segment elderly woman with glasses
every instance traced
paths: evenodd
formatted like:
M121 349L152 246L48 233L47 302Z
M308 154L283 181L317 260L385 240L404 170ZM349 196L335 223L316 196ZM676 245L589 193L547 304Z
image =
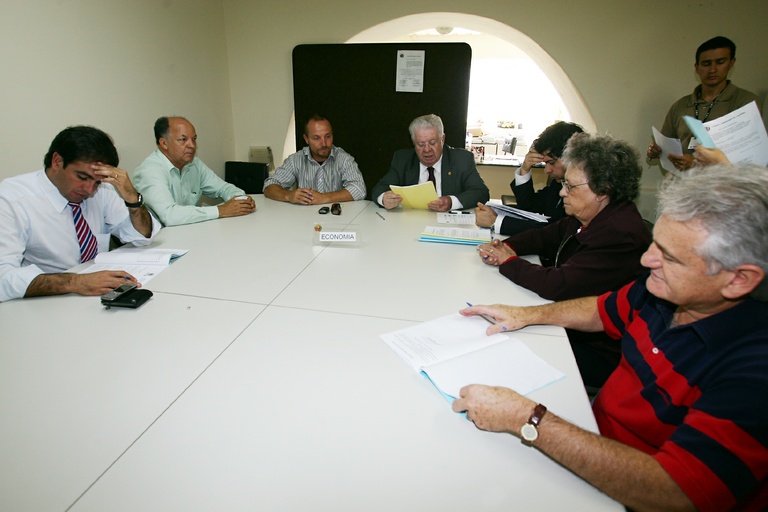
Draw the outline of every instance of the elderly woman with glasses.
M499 266L500 273L519 285L535 292L544 298L556 301L601 294L618 288L643 274L640 258L651 242L650 232L633 201L638 195L641 171L638 152L626 142L606 136L577 133L569 139L562 160L566 170L560 193L568 216L542 229L523 232L504 240L478 246L479 255L486 264ZM599 387L618 363L619 347L604 347L607 340L602 334L568 333L586 385ZM517 256L534 254L540 257L542 265L534 264ZM585 371L587 366L594 366L592 370ZM585 343L575 343L578 338Z

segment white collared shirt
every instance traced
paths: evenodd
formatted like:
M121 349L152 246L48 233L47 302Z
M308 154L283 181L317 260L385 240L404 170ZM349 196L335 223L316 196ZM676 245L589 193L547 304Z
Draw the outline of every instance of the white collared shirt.
M0 301L23 297L30 283L39 275L45 273L60 273L80 264L80 249L74 227L72 211L66 198L62 196L43 170L9 178L0 182ZM110 184L100 184L94 196L81 202L81 211L91 230L97 239L99 252L108 252L110 234L117 236L121 241L135 245L148 245L161 227L160 223L152 216L153 227L150 238L146 238L134 228L123 200Z

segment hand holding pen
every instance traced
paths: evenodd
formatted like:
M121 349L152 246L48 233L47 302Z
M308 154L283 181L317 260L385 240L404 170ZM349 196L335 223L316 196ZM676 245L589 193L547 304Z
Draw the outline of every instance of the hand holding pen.
M500 305L484 306L486 305L473 306L469 303L467 303L470 307L460 310L459 313L464 316L480 316L491 324L485 332L489 335L517 330L536 322L526 320L526 318L534 319L530 314L526 314L526 311L530 312L533 308Z
M496 325L496 320L493 318L485 314L477 313L476 315L482 318L492 325ZM467 306L471 308L473 307L473 304L466 302Z

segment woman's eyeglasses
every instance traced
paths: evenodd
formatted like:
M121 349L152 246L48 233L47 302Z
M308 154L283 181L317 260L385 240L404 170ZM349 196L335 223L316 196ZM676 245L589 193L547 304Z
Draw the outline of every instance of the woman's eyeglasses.
M569 194L573 188L576 188L589 183L590 182L579 183L581 184L572 185L566 182L567 181L562 181L562 186L565 191Z

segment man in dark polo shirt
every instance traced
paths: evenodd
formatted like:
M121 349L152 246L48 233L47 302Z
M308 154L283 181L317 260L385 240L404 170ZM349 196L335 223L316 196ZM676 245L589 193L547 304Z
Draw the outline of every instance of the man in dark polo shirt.
M768 252L768 176L763 167L743 164L732 167L720 165L692 170L680 179L666 181L659 195L659 217L654 228L654 240L641 261L651 272L614 293L533 307L479 306L462 310L465 315L486 314L498 321L488 329L489 334L536 324L551 324L588 331L604 331L622 344L622 361L597 395L593 407L601 436L584 430L547 411L546 407L505 388L474 385L464 386L452 409L463 412L481 429L514 434L633 510L767 510L768 506L768 410L763 403L768 391Z

